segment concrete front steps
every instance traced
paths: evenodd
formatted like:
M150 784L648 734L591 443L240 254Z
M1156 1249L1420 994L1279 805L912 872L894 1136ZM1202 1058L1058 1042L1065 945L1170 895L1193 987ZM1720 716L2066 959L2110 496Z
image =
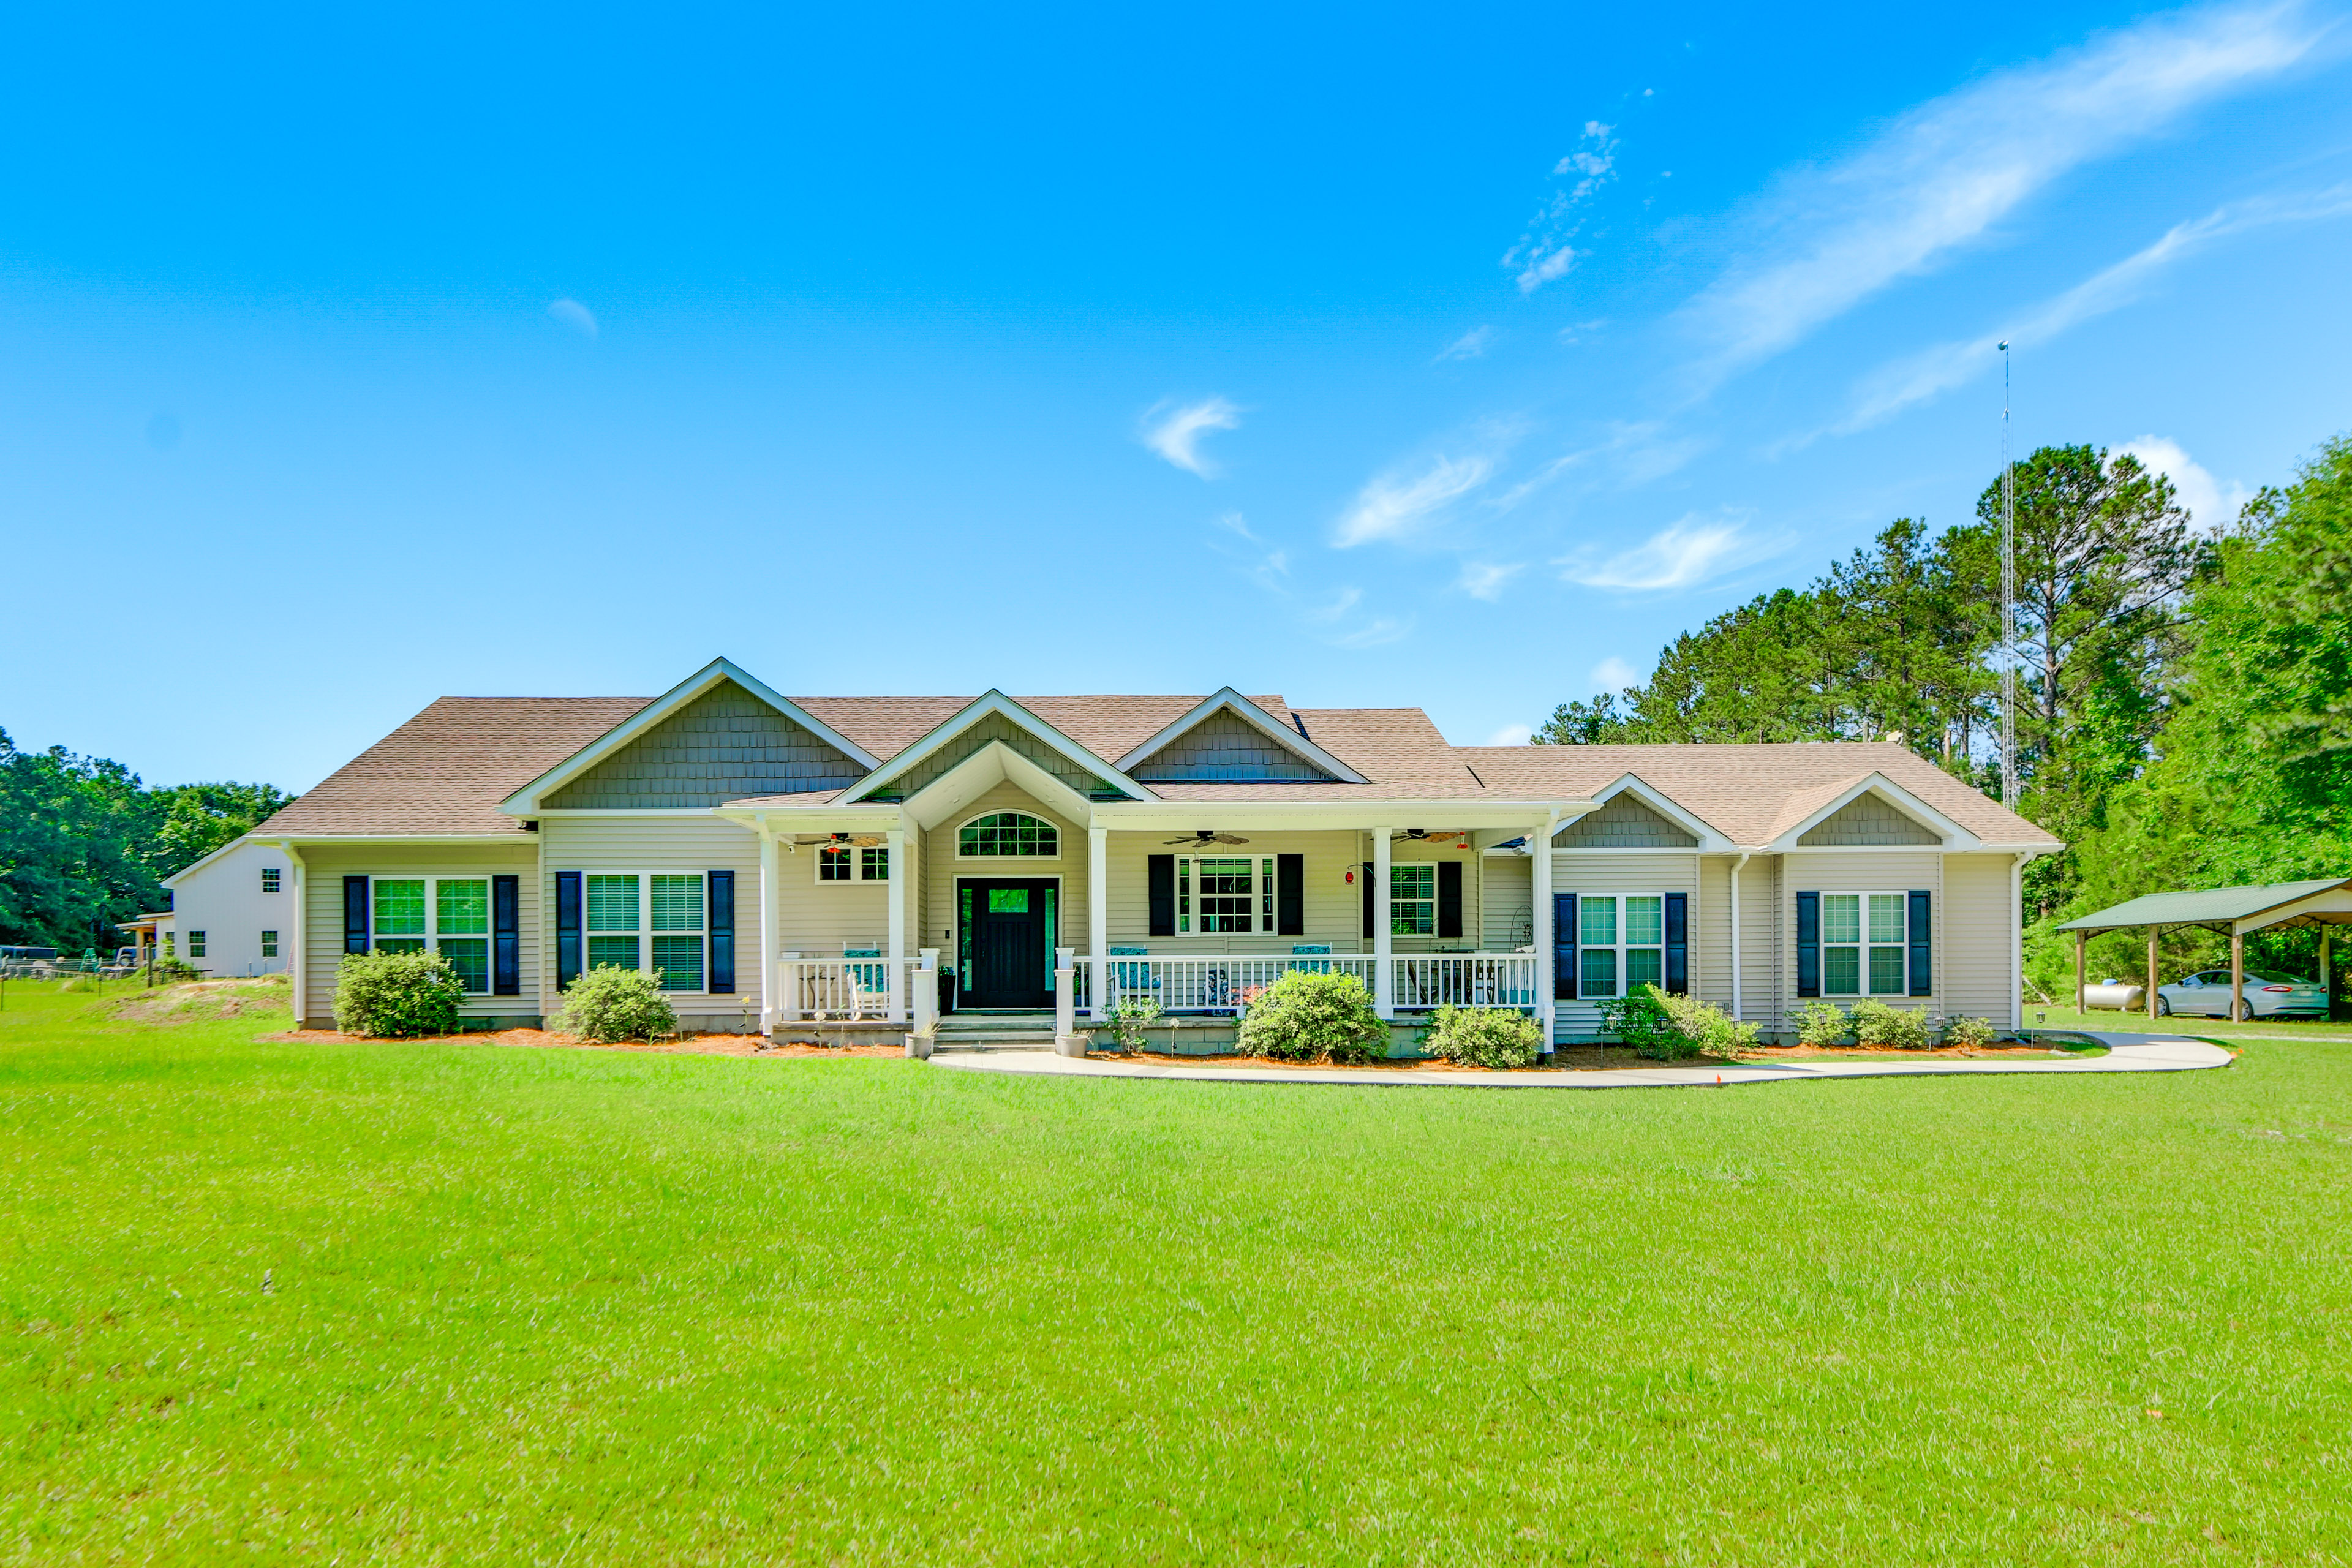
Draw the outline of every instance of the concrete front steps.
M934 1049L937 1055L1015 1051L1053 1052L1056 1039L1051 1013L1012 1015L958 1014L942 1016L938 1023Z

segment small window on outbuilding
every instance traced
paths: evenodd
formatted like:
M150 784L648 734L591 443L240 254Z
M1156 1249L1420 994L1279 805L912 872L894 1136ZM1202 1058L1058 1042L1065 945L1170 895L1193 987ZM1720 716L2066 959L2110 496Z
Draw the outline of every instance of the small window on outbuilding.
M260 869L261 891L266 894L274 894L280 891L280 868L266 867Z

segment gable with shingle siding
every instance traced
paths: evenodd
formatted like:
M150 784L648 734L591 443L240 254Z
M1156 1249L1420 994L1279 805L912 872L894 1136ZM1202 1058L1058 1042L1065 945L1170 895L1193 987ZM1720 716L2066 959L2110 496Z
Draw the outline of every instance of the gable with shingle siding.
M1857 797L1801 836L1798 842L1804 847L1909 845L1939 846L1942 837L1873 793Z
M1628 793L1621 793L1597 811L1578 819L1554 839L1557 847L1563 848L1696 847L1699 839Z
M752 795L783 795L837 790L861 778L866 770L853 759L731 680L721 682L548 796L542 804L549 809L603 809L706 808Z
M883 782L867 798L910 797L991 742L1001 742L1079 794L1126 793L1071 762L1069 758L1000 713L990 711L904 773Z
M1308 782L1331 780L1332 775L1229 710L1219 710L1184 731L1129 770L1134 777L1147 783L1287 780Z

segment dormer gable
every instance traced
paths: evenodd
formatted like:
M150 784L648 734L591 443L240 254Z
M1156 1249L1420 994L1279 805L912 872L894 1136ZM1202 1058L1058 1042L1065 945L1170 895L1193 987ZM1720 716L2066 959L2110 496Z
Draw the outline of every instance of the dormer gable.
M1901 811L1894 803L1874 792L1858 795L1798 837L1797 844L1803 847L1893 846L1941 846L1944 836Z
M1577 819L1555 837L1554 844L1559 848L1695 848L1701 843L1698 835L1668 819L1630 792L1622 792L1607 800L1601 807Z
M1292 727L1285 724L1229 686L1213 695L1120 758L1119 767L1144 783L1236 783L1241 782L1364 783L1362 774Z
M1013 700L993 689L859 782L851 794L859 802L909 799L981 751L1001 745L1083 798L1139 799L1150 793L1121 770L1109 764Z

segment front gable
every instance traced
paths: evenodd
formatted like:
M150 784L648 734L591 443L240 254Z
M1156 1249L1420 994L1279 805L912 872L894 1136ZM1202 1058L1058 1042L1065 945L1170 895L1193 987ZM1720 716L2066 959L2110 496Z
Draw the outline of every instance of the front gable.
M1133 764L1128 771L1145 783L1247 782L1251 781L1334 782L1333 773L1275 740L1229 710L1222 710L1192 726Z
M1559 848L1697 848L1700 837L1654 810L1629 792L1622 792L1608 800L1601 808L1578 818L1553 839Z
M855 793L856 800L877 802L909 799L991 746L1001 746L1082 798L1133 799L1136 794L1125 775L1091 759L1093 755L999 692L992 691L938 731L866 777Z
M1796 841L1801 847L1895 846L1941 846L1943 836L1913 818L1874 792L1857 796L1801 835Z
M541 799L541 807L555 810L706 808L750 796L836 791L853 784L868 771L863 763L732 679L722 679Z

